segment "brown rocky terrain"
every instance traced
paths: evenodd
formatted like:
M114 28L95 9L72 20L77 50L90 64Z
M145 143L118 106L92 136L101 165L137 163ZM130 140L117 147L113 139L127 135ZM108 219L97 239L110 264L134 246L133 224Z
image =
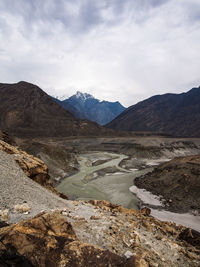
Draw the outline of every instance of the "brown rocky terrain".
M99 126L95 123L84 120L78 120L69 112L57 103L49 96L37 86L23 81L15 84L0 84L0 129L11 135L27 137L53 137L60 136L98 135L96 136L103 134L108 135L113 133L113 131Z
M33 140L27 139L29 140L23 140L18 141L19 146L25 151L34 156L41 159L48 167L48 172L50 176L53 183L56 184L59 177L63 178L72 174L76 172L78 167L78 163L76 158L77 152L76 148L75 148L70 144L70 140L67 144L64 144L60 143L55 140L42 139L38 140Z
M24 172L29 178L43 186L49 190L63 198L67 199L67 196L63 194L58 192L54 187L51 181L50 182L50 177L48 173L48 169L47 167L42 160L31 155L30 155L24 151L21 150L14 146L10 145L9 144L5 142L0 140L0 150L5 152L8 154L12 155L14 159Z
M0 140L1 140L11 145L14 145L15 147L16 143L13 138L10 137L7 133L3 132L0 130Z
M24 221L12 226L1 229L0 232L1 243L0 248L1 258L0 260L1 266L8 264L12 254L19 255L21 256L20 260L30 266L98 266L134 266L134 259L128 260L113 253L108 250L104 250L95 246L86 243L80 242L75 233L71 224L60 215L60 212L56 212L48 214L43 212L34 218L27 221Z
M104 201L90 201L90 203L82 202L74 202L71 209L65 209L52 212L43 212L32 218L0 229L0 260L1 266L7 266L12 263L20 262L21 266L92 266L130 266L134 267L163 266L199 266L200 258L200 237L199 233L187 228L166 222L160 222L149 215L150 211L148 209L144 209L139 212L125 209L120 206L111 204Z
M84 201L73 201L61 199L57 195L53 194L25 175L14 159L15 155L4 151L14 149L2 141L1 144L4 150L0 150L0 217L3 222L0 223L0 266L97 266L133 266L142 267L159 266L163 267L174 266L194 266L198 267L200 262L200 238L199 233L183 226L178 226L170 222L162 222L152 217L149 209L145 208L137 212L132 209L126 209L121 206L109 203L110 202L92 200L88 202ZM26 153L15 152L26 158ZM26 171L32 167L28 163ZM22 161L22 167L26 161Z
M146 189L156 195L161 195L164 199L166 205L166 209L177 212L187 212L191 211L200 213L200 155L195 155L197 156L177 157L170 161L163 163L154 169L152 172L140 177L136 178L134 182L137 187Z

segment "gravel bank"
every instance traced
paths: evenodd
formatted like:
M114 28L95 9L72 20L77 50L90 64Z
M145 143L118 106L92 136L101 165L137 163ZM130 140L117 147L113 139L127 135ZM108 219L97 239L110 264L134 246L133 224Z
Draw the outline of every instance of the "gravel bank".
M0 151L0 209L2 210L9 209L9 222L16 222L26 218L34 216L43 210L49 210L59 208L67 207L69 202L63 200L47 190L26 176L22 170L13 159L12 155L9 155L4 152ZM26 214L20 213L15 211L14 206L18 204L22 204L27 203L30 208L30 213Z

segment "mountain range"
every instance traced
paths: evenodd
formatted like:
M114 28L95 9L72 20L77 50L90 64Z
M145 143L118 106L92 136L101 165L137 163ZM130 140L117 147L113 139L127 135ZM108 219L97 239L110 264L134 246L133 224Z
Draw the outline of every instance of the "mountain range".
M177 94L171 94L157 95L149 98L136 104L131 106L123 112L117 117L112 121L105 126L116 130L129 131L146 131L169 134L175 136L196 137L200 137L200 87L197 88L194 88L189 91L185 93Z
M125 110L125 107L121 105L117 100L117 102L101 101L93 97L92 95L78 91L75 95L73 95L67 99L63 100L55 99L58 103L62 105L65 109L69 110L76 118L85 119L96 122L101 125L104 125L108 123Z
M67 99L62 101L51 97L37 86L27 82L22 81L14 84L8 84L0 83L0 129L14 136L37 137L45 137L86 136L116 135L116 131L153 132L159 134L166 134L179 137L200 137L200 87L194 88L185 93L157 95L140 102L126 109L118 102L101 101L88 94L79 92ZM105 126L104 128L91 120L96 121L100 124L103 124L118 114L120 114Z
M86 120L79 120L74 117L73 114L54 101L52 98L36 85L22 81L14 84L8 84L0 83L0 129L12 135L30 137L49 137L53 136L55 137L84 135L82 136L91 135L109 134L113 132L94 123Z

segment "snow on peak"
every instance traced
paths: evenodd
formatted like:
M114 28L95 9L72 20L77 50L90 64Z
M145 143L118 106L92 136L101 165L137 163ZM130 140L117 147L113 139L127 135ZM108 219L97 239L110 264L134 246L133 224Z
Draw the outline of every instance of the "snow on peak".
M61 101L68 99L69 95L66 94L64 95L57 96L59 95L53 95L53 97Z
M75 95L76 98L79 98L83 100L84 101L90 98L95 98L93 96L87 93L83 93L79 91L77 91Z

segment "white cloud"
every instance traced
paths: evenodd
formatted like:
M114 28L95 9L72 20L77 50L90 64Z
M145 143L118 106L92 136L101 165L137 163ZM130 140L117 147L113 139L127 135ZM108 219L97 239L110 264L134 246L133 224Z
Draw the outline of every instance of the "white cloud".
M30 1L20 0L16 1L2 0L0 4L0 68L1 82L16 82L20 80L24 80L35 83L48 92L54 94L72 94L77 90L83 91L94 94L98 98L113 101L120 100L126 107L154 94L169 92L180 92L199 85L200 56L199 52L200 42L200 3L196 0L142 1L120 0L100 1L84 0L62 1L48 0L44 1L40 0Z

